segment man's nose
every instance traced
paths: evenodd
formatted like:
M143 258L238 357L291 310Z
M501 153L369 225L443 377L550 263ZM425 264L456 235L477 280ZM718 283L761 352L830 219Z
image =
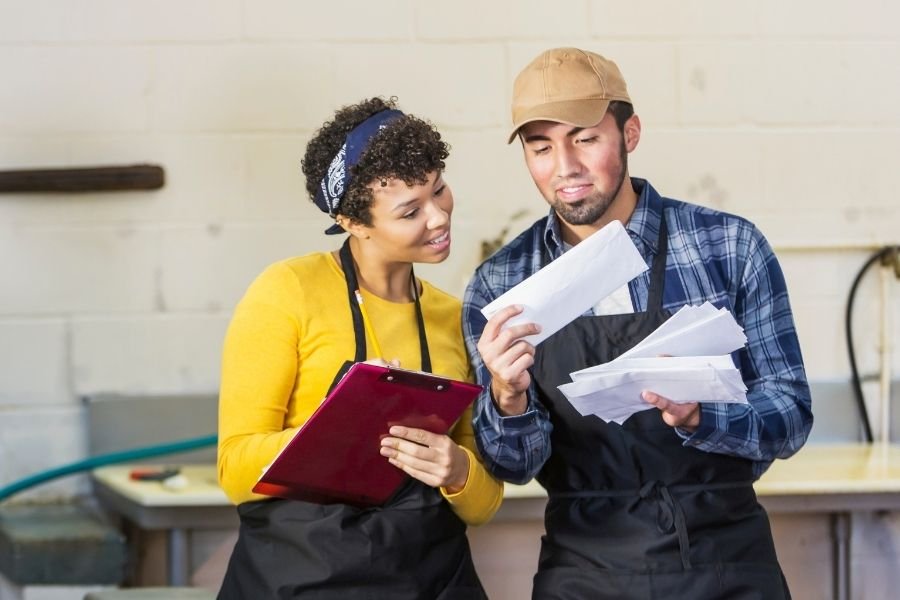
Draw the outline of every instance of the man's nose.
M556 176L561 179L565 179L571 177L579 175L582 169L582 165L575 152L570 149L564 147L557 152L556 171Z

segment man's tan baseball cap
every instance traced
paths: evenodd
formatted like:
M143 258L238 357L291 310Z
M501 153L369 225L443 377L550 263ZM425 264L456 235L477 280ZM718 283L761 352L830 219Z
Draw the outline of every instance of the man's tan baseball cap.
M553 121L580 127L592 127L601 121L611 100L631 103L623 77L615 63L597 54L575 48L555 48L543 52L522 70L516 78L513 86L512 109L513 130L507 143L514 141L521 126L530 122L542 120Z

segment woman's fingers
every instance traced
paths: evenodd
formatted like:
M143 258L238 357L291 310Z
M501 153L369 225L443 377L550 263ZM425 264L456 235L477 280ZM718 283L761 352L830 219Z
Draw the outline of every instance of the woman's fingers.
M382 439L380 453L396 466L417 479L433 487L463 488L468 476L468 455L459 448L448 436L436 434L420 429L393 426L390 431L391 435Z

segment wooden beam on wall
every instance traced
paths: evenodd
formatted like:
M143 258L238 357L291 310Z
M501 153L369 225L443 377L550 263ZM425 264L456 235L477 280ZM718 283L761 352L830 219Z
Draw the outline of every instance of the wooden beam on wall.
M43 192L55 192L70 193L127 190L152 190L161 188L164 184L164 170L158 165L141 164L139 165L56 169L0 170L0 193Z

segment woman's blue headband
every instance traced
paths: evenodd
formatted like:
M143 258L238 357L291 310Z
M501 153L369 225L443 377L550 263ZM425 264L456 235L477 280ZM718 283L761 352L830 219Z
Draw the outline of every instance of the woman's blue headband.
M346 140L337 154L332 160L325 175L321 181L315 196L314 202L318 208L333 218L336 216L339 204L351 182L350 169L359 162L361 156L373 138L392 121L405 115L400 111L389 109L374 114L358 125L347 135ZM335 224L326 230L325 234L335 234L345 232L339 225Z

